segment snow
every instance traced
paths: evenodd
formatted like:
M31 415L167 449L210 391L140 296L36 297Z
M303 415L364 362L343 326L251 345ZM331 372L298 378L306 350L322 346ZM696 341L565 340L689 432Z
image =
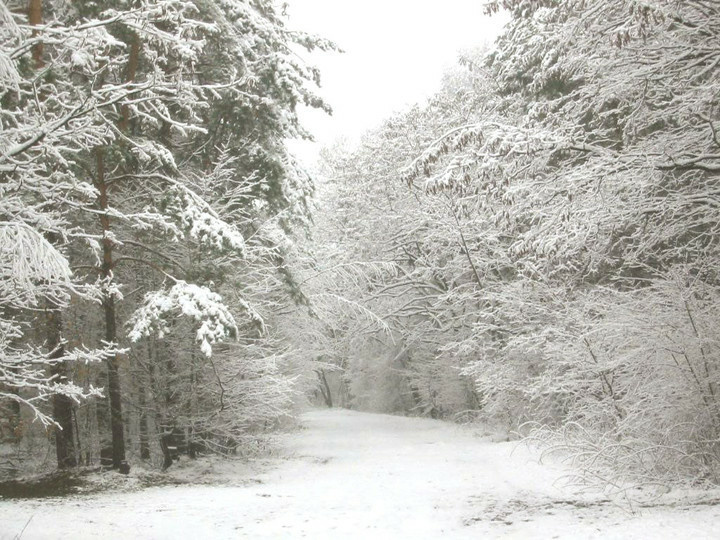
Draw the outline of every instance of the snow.
M433 420L387 416L339 410L310 411L304 415L304 429L286 436L287 455L251 468L238 470L232 461L227 464L228 475L223 484L161 487L126 493L112 493L30 501L5 501L0 503L0 540L15 538L27 523L22 539L79 538L401 538L720 538L720 507L713 504L680 504L677 498L634 514L595 495L575 493L557 480L568 470L558 465L538 463L536 454L516 443L494 442L470 429Z
M133 327L128 335L132 341L138 341L141 337L150 335L152 329L157 330L158 337L162 339L169 326L163 318L170 312L179 307L182 314L201 323L196 333L196 341L200 343L201 350L208 358L212 356L212 344L222 340L226 337L237 333L237 327L234 318L227 307L223 303L220 295L211 291L206 287L197 285L177 279L172 288L168 291L162 290L148 293L145 298L145 303L130 317ZM249 308L248 304L243 301L243 307Z

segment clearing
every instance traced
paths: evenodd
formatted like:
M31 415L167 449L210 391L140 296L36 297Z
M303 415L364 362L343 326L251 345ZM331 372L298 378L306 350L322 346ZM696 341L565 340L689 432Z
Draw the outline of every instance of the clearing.
M438 421L336 410L306 412L303 429L287 435L288 456L263 464L264 471L230 469L223 485L173 485L119 493L108 492L48 499L0 501L0 539L93 538L195 538L300 538L319 539L352 538L391 539L413 538L673 538L720 538L720 505L704 496L694 501L676 494L652 506L640 508L634 514L596 494L581 494L558 481L568 470L556 464L538 464L537 455L515 443L495 443L478 436L473 430Z

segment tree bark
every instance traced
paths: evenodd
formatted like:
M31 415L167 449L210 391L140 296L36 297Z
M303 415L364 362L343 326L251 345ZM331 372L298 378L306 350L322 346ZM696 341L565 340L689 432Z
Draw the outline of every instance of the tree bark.
M28 21L31 26L34 26L42 24L43 17L42 0L29 0L28 7ZM32 56L34 65L37 70L44 66L42 55L43 55L43 46L42 42L38 42L32 46ZM33 31L32 35L34 38L37 34L37 31Z
M140 410L139 427L139 434L140 456L141 460L149 460L151 456L150 447L148 414L146 392L144 385L141 384L141 387L139 393L139 406Z
M140 52L140 37L134 32L131 44L126 76L126 82L134 82L136 77L137 69L139 64ZM121 118L119 123L119 127L123 132L127 132L129 126L130 114L130 110L127 104L123 104L121 108Z
M53 413L53 418L59 426L55 431L55 443L58 468L63 469L77 466L73 429L73 402L68 396L61 394L55 394L52 399ZM65 352L62 340L62 320L56 306L49 306L46 312L47 345L50 351L49 359L61 359ZM50 372L55 381L63 381L66 377L66 367L64 362L51 363Z
M122 412L122 399L119 372L119 359L117 354L113 354L107 359L108 371L108 390L110 406L110 416L112 443L112 465L113 469L119 469L125 458L124 426ZM102 242L103 256L101 268L101 274L108 286L112 283L114 265L113 256L113 241L109 235L111 228L109 214L108 187L105 181L104 152L103 147L96 147L96 173L95 186L98 190L98 204L101 211L100 217L101 225L104 237ZM111 292L105 291L102 301L105 321L105 342L117 344L117 319L114 298Z
M331 390L326 377L324 370L320 369L315 371L318 377L320 384L320 389L325 403L328 408L332 408L333 404Z
M161 425L160 443L161 449L163 455L163 459L162 470L164 471L168 469L173 464L173 460L172 455L170 451L170 445L172 441L172 429L165 425Z
M61 394L56 394L52 396L53 418L59 427L55 431L55 443L58 468L62 469L77 466L73 430L73 402L68 396ZM46 342L49 349L49 359L55 360L63 357L65 351L62 339L62 317L57 305L48 299L46 309ZM31 26L36 26L42 24L43 20L42 0L29 0L28 7L28 21ZM64 362L57 362L50 365L50 375L57 381L66 380L66 366ZM32 56L35 69L40 69L44 66L43 57L43 44L40 42L32 46ZM57 234L46 234L47 240L54 244L60 242ZM37 31L33 31L33 36L37 35Z
M123 472L127 465L122 466L125 459L124 425L122 411L122 396L119 372L119 359L117 353L108 358L108 387L112 444L112 467ZM95 149L96 155L96 187L99 193L98 201L101 212L100 219L104 237L102 242L103 254L103 260L101 268L101 273L108 286L112 283L114 266L113 253L114 246L113 241L109 236L111 225L108 213L109 206L108 187L105 181L104 148L100 146ZM112 293L105 293L102 303L105 317L105 341L109 343L117 343L117 320L114 299ZM127 82L132 82L135 78L139 61L140 49L140 37L135 33L132 41L126 76ZM122 107L119 128L123 131L127 131L129 119L129 109L125 103Z

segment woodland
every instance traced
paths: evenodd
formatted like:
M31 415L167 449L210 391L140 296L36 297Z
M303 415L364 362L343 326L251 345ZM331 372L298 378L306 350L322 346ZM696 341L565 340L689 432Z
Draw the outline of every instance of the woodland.
M339 49L330 41L294 29L274 0L7 0L0 3L0 477L85 466L169 468L178 454L263 455L275 431L294 427L298 411L310 404L482 424L514 439L519 437L570 460L591 484L716 486L720 479L720 150L720 4L712 0L489 0L487 13L508 12L511 19L492 47L463 53L432 99L391 116L357 142L340 141L324 150L315 169L308 172L287 148L290 139L312 139L297 117L304 106L332 113L322 96L320 73L295 52Z

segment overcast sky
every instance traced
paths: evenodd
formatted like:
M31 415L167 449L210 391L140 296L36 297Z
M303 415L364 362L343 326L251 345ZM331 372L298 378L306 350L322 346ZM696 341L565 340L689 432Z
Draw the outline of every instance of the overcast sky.
M364 131L378 124L391 113L423 100L433 94L439 87L443 71L456 62L459 51L493 42L506 18L502 16L487 17L483 13L483 0L288 0L289 27L314 33L333 40L344 50L344 54L313 53L304 57L322 70L323 84L320 93L335 109L332 117L314 111L302 113L303 122L316 136L319 145L292 145L305 161L311 161L320 145L328 144L340 136L355 138Z

